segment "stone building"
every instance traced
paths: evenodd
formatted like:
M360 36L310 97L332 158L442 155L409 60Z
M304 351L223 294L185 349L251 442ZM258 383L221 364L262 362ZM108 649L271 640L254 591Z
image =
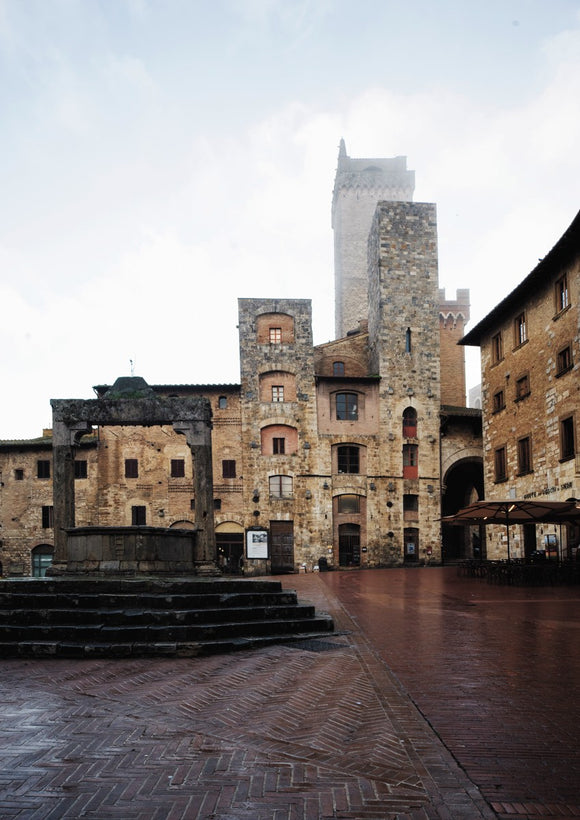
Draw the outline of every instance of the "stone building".
M580 212L558 242L523 281L462 339L461 344L481 347L485 498L489 500L532 499L563 501L580 497L580 460L578 454L578 433L580 398ZM547 550L562 557L573 557L580 539L578 528L531 524L511 527L512 557L524 557L536 550ZM507 536L503 527L489 535L487 550L489 558L505 558Z
M314 346L310 300L239 298L240 383L235 385L151 385L159 397L205 397L211 403L215 533L220 565L224 571L249 575L310 569L316 566L369 567L430 563L471 554L471 546L450 536L442 546L439 518L482 496L481 413L465 407L465 368L460 340L469 316L469 291L459 289L455 300L447 301L438 284L436 206L412 201L414 178L403 157L390 160L352 160L341 142L333 201L335 244L337 340ZM75 471L77 525L192 526L195 520L195 491L185 440L170 427L98 427L80 440ZM50 514L50 436L36 442L0 442L2 550L0 556L6 574L40 573L31 556L41 546L45 556L54 542ZM95 394L103 399L110 386L98 385ZM49 463L41 478L39 462Z

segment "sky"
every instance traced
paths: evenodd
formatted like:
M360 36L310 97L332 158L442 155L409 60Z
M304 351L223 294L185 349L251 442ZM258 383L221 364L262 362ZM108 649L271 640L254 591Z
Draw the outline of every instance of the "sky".
M237 298L311 298L315 344L334 339L333 242L330 211L340 138L351 157L404 157L416 176L415 201L437 203L440 286L452 300L458 287L470 289L472 328L534 268L561 236L580 208L580 0L356 0L48 0L0 0L0 440L37 437L51 422L50 398L94 398L93 387L134 373L152 384L239 383ZM468 387L479 382L478 350L468 349Z

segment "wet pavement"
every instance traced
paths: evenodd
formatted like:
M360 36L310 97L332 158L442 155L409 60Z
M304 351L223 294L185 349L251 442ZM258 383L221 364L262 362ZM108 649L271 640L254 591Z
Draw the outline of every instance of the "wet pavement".
M498 814L508 817L580 817L580 589L576 587L522 588L490 585L483 580L459 578L453 567L369 572L334 572L321 576L382 660L387 664L430 725Z
M474 820L478 818L580 818L580 591L576 588L534 588L496 587L479 580L458 578L454 567L315 573L282 578L283 584L334 617L337 633L328 637L209 658L101 660L10 660L0 663L0 818L77 818L259 820Z

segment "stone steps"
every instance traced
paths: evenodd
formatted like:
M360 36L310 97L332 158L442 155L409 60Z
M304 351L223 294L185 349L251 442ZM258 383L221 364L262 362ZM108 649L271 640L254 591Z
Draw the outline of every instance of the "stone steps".
M282 589L280 582L233 579L176 580L160 579L93 579L66 578L0 581L0 657L28 656L79 657L113 657L166 655L189 656L229 651L275 642L302 639L332 632L334 627L331 617L315 613L315 607L299 603L295 592Z

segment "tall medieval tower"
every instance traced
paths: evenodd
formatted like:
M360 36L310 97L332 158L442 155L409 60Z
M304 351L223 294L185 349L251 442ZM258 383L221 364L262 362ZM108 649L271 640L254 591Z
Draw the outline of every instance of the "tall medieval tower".
M415 182L414 172L406 169L406 157L397 157L385 159L352 159L346 153L345 142L341 138L332 204L332 225L334 233L335 297L335 330L337 338L342 338L350 331L358 327L361 320L366 320L368 309L367 243L377 203L381 201L412 202Z

